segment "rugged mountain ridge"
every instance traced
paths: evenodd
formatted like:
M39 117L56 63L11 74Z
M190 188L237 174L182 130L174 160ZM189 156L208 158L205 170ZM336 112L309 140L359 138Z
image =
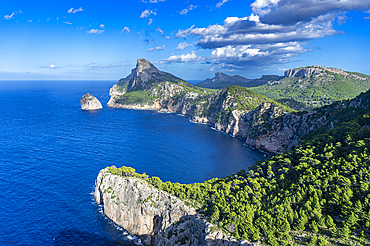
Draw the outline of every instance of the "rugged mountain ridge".
M281 153L295 148L307 135L326 124L334 111L330 105L325 109L317 108L309 112L305 111L297 112L273 100L258 94L246 88L237 86L230 86L217 91L196 87L173 75L160 71L144 59L139 59L136 67L128 77L120 81L111 88L110 92L111 98L107 106L127 108L159 110L165 112L176 112L189 116L193 122L202 123L208 123L216 129L236 137L244 138L247 145L272 153ZM308 69L304 68L287 71L287 78L295 79L308 79L314 76L326 78L317 83L324 83L328 77L323 76L324 72L334 74L345 74L346 72L334 69L327 70L323 67L315 66ZM347 107L337 103L335 107ZM358 75L347 73L352 77ZM368 80L364 79L364 84Z
M217 230L215 226L209 223L196 212L196 210L179 199L169 194L150 185L147 181L146 176L138 177L133 173L136 170L128 168L123 172L121 168L109 167L100 171L95 182L95 188L94 197L97 203L103 205L104 213L114 222L140 238L144 245L172 246L173 245L235 246L242 245L250 245L247 241L241 242L234 239L230 236L221 231Z
M348 72L334 68L329 68L322 66L316 65L312 66L290 69L285 71L284 76L263 76L259 79L250 80L246 83L239 83L231 80L227 83L214 79L198 83L197 86L207 88L219 89L229 85L238 85L249 89L297 110L310 110L314 108L330 104L337 101L352 99L362 92L364 92L370 89L370 76L358 73Z
M280 144L276 145L277 141L273 140L274 145L266 143L271 139L277 137L268 134L260 129L268 122L292 110L272 100L257 94L244 88L236 86L227 87L218 91L199 88L191 85L175 76L163 72L159 73L157 69L146 60L140 58L136 67L129 76L119 82L111 88L110 92L111 98L108 104L111 107L117 107L139 109L150 109L159 110L165 112L176 112L189 116L192 121L199 123L209 123L218 130L223 131L234 136L248 139L249 144L270 152L278 153L286 150L285 144ZM263 144L259 143L263 138Z
M277 80L281 78L281 76L273 75L263 75L261 78L257 79L248 79L239 75L237 75L231 76L223 73L217 72L216 72L214 78L209 78L196 84L196 86L203 87L201 88L219 89L230 86L235 85L248 88L250 87L254 87L262 85L267 83L268 81L273 80Z

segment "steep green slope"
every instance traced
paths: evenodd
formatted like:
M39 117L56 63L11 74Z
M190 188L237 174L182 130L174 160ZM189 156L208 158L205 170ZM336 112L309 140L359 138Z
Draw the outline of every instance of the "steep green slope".
M199 213L203 214L210 221L237 238L260 242L270 245L287 245L291 244L308 245L370 245L370 92L362 94L353 100L339 103L321 108L323 114L329 110L333 111L328 122L306 137L305 141L296 149L267 159L254 165L248 173L242 170L236 174L219 179L215 178L204 182L186 185L177 183L163 182L157 177L148 178L145 176L135 175L147 181L154 186L187 201L187 203L199 208ZM124 169L120 171L113 171L118 175L127 175Z
M197 84L198 87L218 89L232 85L236 85L248 88L251 90L281 103L296 110L308 110L325 105L328 105L336 101L351 99L370 88L370 76L353 72L346 72L338 69L319 66L310 66L287 70L284 76L265 75L258 79L239 79L240 76L230 76L217 72L215 78L206 80Z
M291 99L306 105L308 109L325 105L327 105L335 101L351 99L370 88L370 76L351 72L347 72L337 69L327 68L319 66L311 66L313 67L308 67L289 70L285 73L285 77L276 81L271 81L261 86L250 88L251 90L275 100L282 99Z

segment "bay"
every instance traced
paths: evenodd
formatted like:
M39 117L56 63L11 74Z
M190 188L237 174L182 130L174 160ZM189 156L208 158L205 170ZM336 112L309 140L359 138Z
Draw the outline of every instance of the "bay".
M81 111L79 100L85 93L90 92L105 105L109 99L108 90L117 81L0 81L0 203L3 207L0 211L0 245L135 245L141 242L113 223L103 215L101 206L97 205L93 199L94 181L99 171L108 166L130 166L140 173L145 172L151 176L158 176L164 181L187 183L200 182L215 177L222 177L243 169L247 169L257 160L263 160L263 154L244 145L242 140L211 129L208 125L190 123L189 118L176 114L166 114L153 111L144 111L125 109L105 108L95 111Z

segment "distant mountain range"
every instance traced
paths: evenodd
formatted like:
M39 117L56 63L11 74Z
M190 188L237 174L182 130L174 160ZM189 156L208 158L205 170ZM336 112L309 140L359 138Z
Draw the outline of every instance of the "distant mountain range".
M329 104L336 101L351 99L370 88L370 76L353 72L346 72L340 69L330 68L314 65L316 66L303 67L294 69L290 69L285 72L284 76L269 75L263 76L259 79L247 79L238 75L230 76L220 73L216 73L214 79L207 79L203 82L199 82L196 86L207 88L219 89L225 86L236 85L248 88L253 91L282 103L297 110L307 110Z

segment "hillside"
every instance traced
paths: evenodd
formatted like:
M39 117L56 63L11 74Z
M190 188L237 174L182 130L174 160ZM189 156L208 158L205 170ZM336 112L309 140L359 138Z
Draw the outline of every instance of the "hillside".
M250 80L244 83L238 84L260 94L277 101L289 107L299 110L308 110L325 105L329 105L333 102L343 100L352 99L362 92L370 89L370 76L352 72L346 72L339 69L322 67L324 66L313 66L286 70L283 77L279 76L264 76L260 79ZM230 80L226 83L219 80L213 79L213 83L207 84L203 82L196 84L201 87L212 88L219 88L230 83L234 83Z
M259 86L265 84L269 81L274 79L276 80L280 78L280 76L270 75L265 75L263 76L259 79L248 79L238 75L230 76L226 74L222 73L216 72L215 77L211 79L209 78L203 81L196 84L196 86L198 86L204 88L217 89L221 89L226 87L235 85L248 88L250 87L254 87Z
M249 144L274 153L285 151L286 147L277 142L274 135L270 136L275 139L272 142L270 138L262 128L278 117L294 110L263 96L242 87L236 86L231 86L217 91L193 86L171 74L160 71L149 62L143 59L139 59L136 67L129 76L121 80L111 88L110 92L111 98L108 103L108 106L126 108L159 110L165 112L176 112L189 116L192 121L200 123L209 123L218 130L223 131L234 136L249 139ZM259 143L263 140L263 144Z
M353 99L327 106L318 109L317 114L326 115L327 122L306 136L304 142L294 150L271 157L262 162L258 162L247 172L243 170L221 179L215 178L202 183L186 184L163 182L158 178L144 178L149 184L181 199L186 203L198 209L198 213L206 217L208 221L214 224L237 239L255 242L260 245L370 245L370 194L369 190L370 176L370 129L370 92L366 92ZM317 117L312 119L312 124L323 118ZM127 175L120 172L113 172L117 175Z

